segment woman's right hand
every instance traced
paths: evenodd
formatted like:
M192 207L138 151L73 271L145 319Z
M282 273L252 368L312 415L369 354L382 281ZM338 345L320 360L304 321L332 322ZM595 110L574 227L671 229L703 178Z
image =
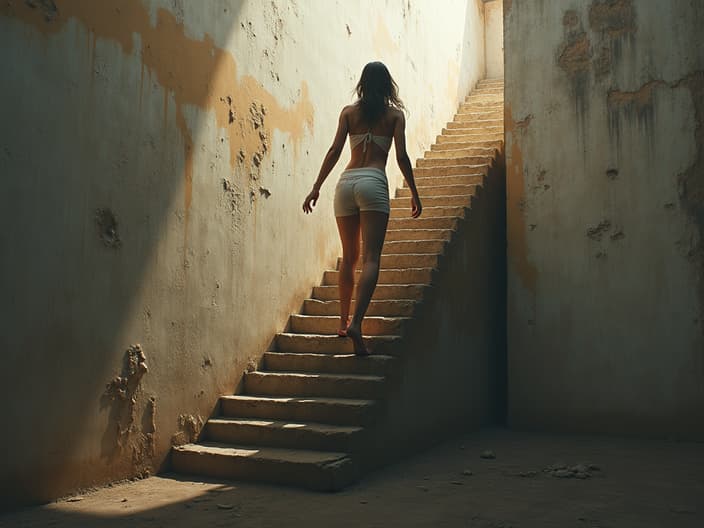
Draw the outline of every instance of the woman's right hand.
M413 196L411 200L411 215L413 218L417 218L421 215L422 211L422 205L419 197L417 196Z
M312 212L313 208L316 204L319 197L319 190L314 187L305 199L303 205L303 211L307 214Z

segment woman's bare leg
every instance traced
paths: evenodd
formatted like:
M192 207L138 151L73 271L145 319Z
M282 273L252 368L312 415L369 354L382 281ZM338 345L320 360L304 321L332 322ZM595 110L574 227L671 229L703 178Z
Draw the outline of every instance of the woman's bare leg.
M369 354L362 340L362 323L377 283L379 273L382 248L384 242L389 215L385 213L373 211L360 212L360 222L363 244L363 265L362 272L357 289L355 311L351 322L347 329L347 334L353 341L355 354L364 355Z
M339 277L340 315L339 335L345 335L349 320L350 305L354 286L354 274L359 255L360 225L360 215L350 215L336 218L343 249L343 254L338 277Z

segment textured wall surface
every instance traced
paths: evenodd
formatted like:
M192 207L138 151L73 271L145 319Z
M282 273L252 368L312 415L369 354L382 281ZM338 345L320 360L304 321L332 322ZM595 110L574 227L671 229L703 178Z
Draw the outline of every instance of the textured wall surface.
M704 5L700 2L652 2L644 0L572 0L568 2L508 0L504 1L506 69L505 73L508 252L508 331L510 424L521 427L624 432L704 438L704 167L703 163L704 75Z
M485 70L483 11L479 0L420 1L358 2L126 0L105 3L88 0L6 0L0 6L0 56L4 69L0 93L4 101L0 131L0 214L2 233L0 346L5 359L0 381L4 391L3 463L0 478L3 504L47 499L87 486L156 471L165 466L170 445L194 439L220 394L234 391L244 370L259 357L340 250L331 209L334 180L348 159L347 152L325 186L316 212L308 218L299 209L333 137L340 108L353 100L351 92L365 62L383 59L397 80L408 109L408 145L412 158L422 154ZM400 172L390 163L391 186L400 182Z
M487 78L502 78L504 74L503 26L503 4L502 0L491 0L484 3L485 17L485 50L486 74Z

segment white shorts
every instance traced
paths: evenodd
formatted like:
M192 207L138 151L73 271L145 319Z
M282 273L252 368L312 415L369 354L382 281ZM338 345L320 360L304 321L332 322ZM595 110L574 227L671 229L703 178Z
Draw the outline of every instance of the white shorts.
M334 203L335 217L355 215L362 211L376 211L390 214L390 208L388 184L384 170L373 167L365 167L345 170L341 175L335 190Z

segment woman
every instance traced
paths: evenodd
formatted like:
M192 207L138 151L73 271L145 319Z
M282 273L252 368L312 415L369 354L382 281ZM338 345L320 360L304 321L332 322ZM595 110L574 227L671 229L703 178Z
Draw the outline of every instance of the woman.
M415 184L410 160L406 150L404 105L398 96L398 87L385 65L380 62L372 62L365 66L355 90L358 97L356 102L343 108L334 140L324 159L318 177L303 204L303 210L309 214L317 202L321 186L339 159L348 133L350 137L351 158L336 187L334 201L335 214L343 250L342 263L339 272L339 287L341 310L338 335L351 338L356 355L370 355L362 339L362 322L377 283L381 254L390 212L388 184L385 173L385 167L392 139L395 143L396 160L411 192L411 215L414 219L420 216L422 208ZM363 242L363 265L358 287L354 315L349 322L349 312L354 283L354 273L359 254L360 230Z

